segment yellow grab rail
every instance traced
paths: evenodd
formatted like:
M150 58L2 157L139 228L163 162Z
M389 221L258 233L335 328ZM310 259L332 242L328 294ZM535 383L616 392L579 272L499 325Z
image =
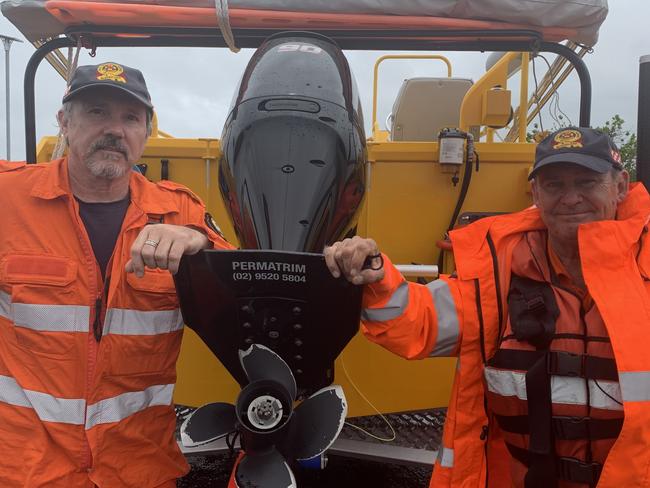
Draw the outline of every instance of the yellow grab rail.
M518 142L522 143L526 142L527 129L528 101L529 68L530 55L527 51L521 54L521 71L520 94L520 99L518 119L520 121L519 126Z
M484 94L494 88L507 89L509 76L511 76L510 63L520 58L520 70L521 74L520 85L520 104L517 114L518 119L526 122L528 103L528 92L530 55L526 52L508 52L500 59L469 89L462 102L460 114L460 129L467 132L473 127L482 126L482 103ZM527 122L517 129L518 142L526 143L526 136Z
M445 56L439 55L426 55L408 54L402 55L397 54L393 55L385 55L378 58L375 64L374 69L373 94L372 130L374 138L379 129L376 118L377 118L377 99L378 77L378 69L380 64L387 59L435 59L443 61L447 66L448 77L452 77L452 67L450 61Z

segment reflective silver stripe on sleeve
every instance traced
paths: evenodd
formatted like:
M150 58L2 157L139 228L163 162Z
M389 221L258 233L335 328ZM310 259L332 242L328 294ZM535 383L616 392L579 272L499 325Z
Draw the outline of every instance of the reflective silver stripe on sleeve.
M32 408L36 413L40 420L46 422L54 422L78 425L84 425L84 418L86 402L82 399L70 399L58 398L45 393L28 390L24 390L12 377L0 376L0 402L20 407Z
M404 280L393 293L388 301L383 307L375 308L367 308L362 310L361 317L363 321L378 322L382 322L394 319L402 315L407 307L409 300L409 292L408 283Z
M97 425L118 422L134 414L154 406L164 406L171 405L174 387L173 383L165 385L154 385L142 391L129 392L109 398L88 406L85 428L90 429Z
M517 371L501 370L486 366L485 376L489 392L504 396L515 396L522 400L527 400L525 373ZM587 389L583 378L552 376L551 381L552 402L559 404L587 405ZM589 380L589 404L593 407L608 410L623 410L622 403L621 389L618 382L602 380Z
M0 290L0 316L12 320L11 309L11 298L9 294Z
M438 279L431 282L426 285L431 293L437 316L437 337L435 347L429 356L447 356L451 355L457 344L460 332L459 322L452 294L447 283L443 279Z
M72 305L55 305L16 303L12 304L9 296L4 292L0 298L0 315L12 320L16 326L38 331L57 332L88 332L89 328L90 308L86 306Z
M454 450L442 446L438 449L437 458L438 462L442 467L449 468L453 468L454 464Z
M627 402L650 401L650 372L646 371L640 372L619 372L620 385L621 387L623 400Z
M180 309L153 311L140 311L136 310L111 308L107 310L106 317L104 322L103 335L113 334L120 335L153 335L169 333L182 329L183 325L183 320Z

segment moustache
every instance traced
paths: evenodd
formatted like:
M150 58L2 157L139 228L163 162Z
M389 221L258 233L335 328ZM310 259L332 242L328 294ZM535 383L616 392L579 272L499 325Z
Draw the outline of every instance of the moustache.
M114 139L100 139L92 144L88 152L90 154L100 150L108 150L118 152L122 154L127 159L127 148L118 141Z

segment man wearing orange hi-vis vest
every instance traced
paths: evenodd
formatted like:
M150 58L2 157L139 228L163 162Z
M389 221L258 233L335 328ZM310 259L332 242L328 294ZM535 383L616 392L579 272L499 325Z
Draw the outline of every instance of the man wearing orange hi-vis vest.
M57 118L68 145L68 156L45 164L0 163L0 396L0 486L4 488L36 487L61 488L167 488L176 486L176 479L186 474L189 468L175 441L175 416L172 399L183 325L172 277L183 254L193 254L205 248L229 248L201 202L187 189L172 182L153 183L131 169L141 156L151 129L153 106L141 72L113 62L80 67L74 72Z
M424 285L406 281L372 240L356 237L339 242L324 250L330 271L364 287L363 331L369 339L406 358L419 359L435 356L455 356L459 358L442 441L431 480L431 487L619 488L650 487L650 355L647 347L650 328L650 239L648 235L650 196L640 183L630 185L617 148L607 135L588 128L568 128L553 133L538 145L531 177L534 207L514 214L486 218L451 232L456 271ZM378 270L361 268L369 255L374 265Z

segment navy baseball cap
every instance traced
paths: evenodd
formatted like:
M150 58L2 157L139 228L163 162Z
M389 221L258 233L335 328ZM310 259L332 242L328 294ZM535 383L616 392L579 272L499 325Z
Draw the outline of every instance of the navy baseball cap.
M595 129L578 127L569 127L557 131L551 134L539 143L536 149L535 163L528 179L533 179L540 168L553 164L562 163L571 163L579 165L599 173L605 173L614 168L621 170L623 167L619 150L614 142L607 134Z
M153 106L151 100L143 75L139 70L113 62L109 62L96 65L86 65L77 67L67 88L62 101L64 103L73 98L81 92L93 87L106 86L120 90L134 98L146 106L149 110L153 110Z

